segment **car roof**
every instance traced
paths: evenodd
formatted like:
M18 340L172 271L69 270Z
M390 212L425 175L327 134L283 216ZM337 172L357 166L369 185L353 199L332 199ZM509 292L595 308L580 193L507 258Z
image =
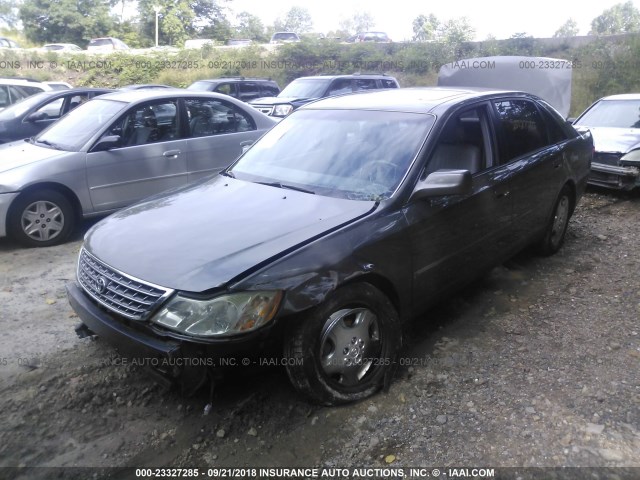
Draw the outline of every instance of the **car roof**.
M603 97L601 100L640 100L640 93L633 93L629 94L620 94Z
M300 77L293 80L310 79L318 79L320 80L325 79L327 80L339 78L382 78L391 79L395 80L395 77L382 73L378 74L370 73L372 74L365 74L355 73L353 74L327 75L323 75L311 76Z
M415 88L389 89L374 90L353 94L335 96L314 102L302 107L304 109L342 109L365 110L400 111L416 113L427 113L431 112L440 105L451 102L458 103L466 100L494 96L501 94L528 95L522 92L481 88L424 87Z
M131 103L141 102L149 100L156 100L176 98L178 96L184 98L199 98L207 97L229 101L229 96L212 92L206 92L175 88L167 89L148 89L126 90L121 90L101 96L100 98Z
M85 87L76 87L60 90L54 90L41 92L35 95L39 95L42 97L49 96L47 97L72 95L76 94L96 92L115 92L116 90L109 88Z
M253 82L257 81L262 82L275 82L273 79L257 77L217 77L219 78L208 79L204 79L196 80L192 83L201 82L216 83L220 83L232 81L245 81L249 82L249 81Z

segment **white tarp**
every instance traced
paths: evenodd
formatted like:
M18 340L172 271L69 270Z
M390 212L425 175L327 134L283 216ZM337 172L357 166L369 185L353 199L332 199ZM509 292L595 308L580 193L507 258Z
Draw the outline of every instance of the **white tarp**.
M442 66L439 72L438 86L467 87L478 87L524 91L538 96L545 100L553 106L566 118L570 109L572 69L571 62L567 60L541 57L509 56L494 56L459 60Z

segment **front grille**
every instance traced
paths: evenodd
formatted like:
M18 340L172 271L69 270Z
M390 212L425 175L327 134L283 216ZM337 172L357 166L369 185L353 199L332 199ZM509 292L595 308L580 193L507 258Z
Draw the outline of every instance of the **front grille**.
M115 270L91 255L83 248L80 253L77 272L78 281L87 294L110 310L130 319L137 320L145 320L162 301L170 295L173 291L131 277Z
M273 106L265 105L253 105L254 109L255 108L262 113L267 115L271 115L274 107Z
M613 166L619 166L620 156L619 154L606 153L602 153L596 152L594 156L593 162Z

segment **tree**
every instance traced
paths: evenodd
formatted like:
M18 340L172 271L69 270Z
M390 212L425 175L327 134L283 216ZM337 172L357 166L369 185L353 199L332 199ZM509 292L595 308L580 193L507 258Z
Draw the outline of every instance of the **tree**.
M10 27L14 27L18 21L18 2L11 0L0 0L0 24L4 24Z
M435 41L455 45L463 42L472 40L475 35L475 30L469 23L467 17L462 17L455 19L451 19L444 23L440 22L435 15L431 14L429 16L421 15L417 17L413 22L414 40L423 41Z
M109 14L109 2L101 0L25 0L19 11L20 20L22 21L26 37L35 43L62 42L75 43L84 46L92 37L106 36L115 24Z
M436 39L438 27L440 26L440 22L434 14L430 14L428 17L424 15L419 15L413 22L413 33L414 31L413 40L416 41L431 41Z
M372 15L368 12L356 12L351 18L345 19L340 22L340 30L349 34L355 34L368 31L375 26L375 21Z
M293 6L287 13L284 19L278 19L274 22L274 26L277 31L289 31L299 33L311 32L313 25L311 16L309 12L305 7Z
M578 24L574 19L570 18L554 33L553 37L560 38L573 37L578 35L579 31Z
M604 10L602 14L592 20L590 34L601 35L629 33L640 31L640 12L630 0L625 3L619 3L608 9Z
M266 42L268 39L266 34L265 27L260 18L248 12L241 12L237 17L238 24L235 28L235 32L239 38L245 38L260 42Z

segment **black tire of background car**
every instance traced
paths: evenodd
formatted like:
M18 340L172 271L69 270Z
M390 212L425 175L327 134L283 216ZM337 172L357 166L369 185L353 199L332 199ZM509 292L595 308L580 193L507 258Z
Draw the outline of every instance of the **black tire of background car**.
M287 367L287 372L294 387L301 393L313 401L328 406L344 404L363 399L372 395L382 387L385 380L385 375L394 368L397 352L401 344L401 329L399 317L393 305L383 293L369 283L355 283L340 288L328 296L323 303L311 311L309 315L292 325L285 340L284 351ZM345 386L325 372L321 363L323 339L331 323L331 317L342 310L359 308L368 310L375 315L378 341L375 355L363 361L370 361L371 365L364 375L355 385Z
M538 245L538 250L541 255L548 256L555 254L562 246L564 242L569 221L572 214L575 201L573 191L568 185L565 185L559 195L554 206L553 213L546 228L545 235Z
M11 238L25 246L32 247L44 247L56 245L64 242L69 236L73 230L75 223L75 217L73 207L67 198L61 193L51 189L43 189L41 190L35 190L24 193L15 200L10 209L8 219L8 233ZM26 234L22 225L21 219L25 210L36 202L47 202L58 207L62 215L62 228L54 237L47 240L38 240Z

